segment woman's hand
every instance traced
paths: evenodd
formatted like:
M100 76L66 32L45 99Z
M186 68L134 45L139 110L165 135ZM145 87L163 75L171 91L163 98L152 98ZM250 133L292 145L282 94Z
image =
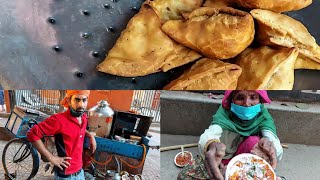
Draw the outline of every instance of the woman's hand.
M272 142L270 141L266 138L261 138L257 144L256 144L251 152L251 153L256 155L264 159L269 163L270 163L273 169L275 169L277 165L276 149L275 148Z
M208 146L208 150L205 154L205 160L204 164L208 174L210 177L216 180L223 180L224 178L223 173L224 175L225 168L224 166L221 162L225 154L226 146L222 143L213 142Z

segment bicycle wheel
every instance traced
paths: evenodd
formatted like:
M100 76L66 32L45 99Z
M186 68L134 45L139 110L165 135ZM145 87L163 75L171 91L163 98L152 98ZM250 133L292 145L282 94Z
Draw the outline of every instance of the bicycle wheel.
M6 176L10 178L10 179L14 179L21 180L30 179L35 176L39 168L39 157L36 150L30 145L32 144L25 139L21 139L17 138L8 142L5 147L3 151L2 159L2 163Z

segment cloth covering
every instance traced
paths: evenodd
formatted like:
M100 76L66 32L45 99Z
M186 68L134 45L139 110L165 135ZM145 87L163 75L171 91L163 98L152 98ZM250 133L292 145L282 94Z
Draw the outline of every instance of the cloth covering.
M246 137L259 132L262 130L268 130L275 134L276 136L276 128L274 124L274 120L273 119L262 103L261 108L261 113L257 115L254 120L245 123L241 121L237 120L236 116L231 113L230 111L225 109L221 106L219 108L215 115L213 116L213 120L211 124L215 124L220 125L222 129L227 130L238 133L239 134Z
M67 108L69 108L68 101L68 99L72 97L74 95L86 95L88 98L90 94L90 90L66 90L66 97L59 103L62 105Z
M233 91L234 90L228 90L224 92L226 93L225 94L224 97L222 101L222 104L223 108L228 109L230 109L231 104L230 97L230 96ZM271 100L269 98L266 90L254 90L260 95L262 99L262 102L260 103L269 103L267 104L271 103Z

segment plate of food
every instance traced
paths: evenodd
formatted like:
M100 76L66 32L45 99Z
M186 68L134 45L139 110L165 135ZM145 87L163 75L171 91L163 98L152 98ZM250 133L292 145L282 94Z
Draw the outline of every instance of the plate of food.
M246 180L251 180L255 179L258 180L276 180L276 175L273 169L269 163L263 159L258 156L252 154L246 153L235 156L235 157L230 161L227 167L225 177L226 180L239 180L237 179Z
M193 158L192 153L188 151L182 151L184 152L180 152L175 156L174 161L175 165L179 167L183 167L187 165Z

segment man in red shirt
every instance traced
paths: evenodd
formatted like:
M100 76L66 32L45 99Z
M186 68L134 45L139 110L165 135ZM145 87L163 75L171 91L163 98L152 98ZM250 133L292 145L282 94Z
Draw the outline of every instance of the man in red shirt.
M27 134L27 138L40 153L40 154L48 159L55 167L55 180L64 179L84 180L84 173L82 167L83 164L82 157L84 138L87 135L90 139L90 147L93 153L96 148L96 142L94 137L86 130L87 124L87 117L84 112L87 107L88 99L90 92L89 90L66 90L66 96L60 104L69 109L65 112L56 114L51 116L42 122L30 129L30 130ZM58 156L55 156L48 151L41 140L42 136L48 136L50 135L54 135Z

